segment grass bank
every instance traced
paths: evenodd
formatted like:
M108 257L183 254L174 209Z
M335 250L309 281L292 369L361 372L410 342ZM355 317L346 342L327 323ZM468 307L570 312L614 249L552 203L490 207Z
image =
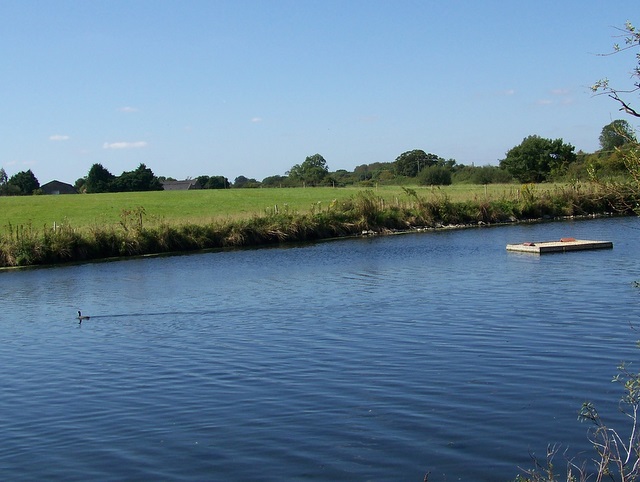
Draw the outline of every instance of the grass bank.
M9 225L17 226L30 224L37 227L70 224L77 228L117 225L123 211L143 206L149 222L162 221L171 224L193 223L202 224L221 220L236 219L258 216L276 210L294 212L302 214L325 208L334 201L342 202L363 192L371 191L389 204L397 202L406 197L404 189L398 186L382 186L369 190L355 187L339 188L321 187L311 188L254 189L201 190L189 191L165 191L48 196L26 196L0 197L0 234L7 231ZM515 196L521 186L510 184L480 186L460 184L438 188L411 186L419 196L427 196L437 193L447 195L452 202L471 200L478 197L498 198Z
M333 189L277 189L118 194L85 196L31 196L27 202L40 203L46 213L58 212L59 221L34 221L36 213L21 214L11 213L0 234L0 267L38 265L217 248L253 246L286 242L307 241L360 234L364 232L388 232L421 228L435 228L446 225L490 224L530 219L607 213L616 209L617 201L593 185L555 186L497 186L492 193L480 186L457 194L440 189L422 188L388 188L370 191ZM6 198L1 201L17 199L24 200L28 198Z

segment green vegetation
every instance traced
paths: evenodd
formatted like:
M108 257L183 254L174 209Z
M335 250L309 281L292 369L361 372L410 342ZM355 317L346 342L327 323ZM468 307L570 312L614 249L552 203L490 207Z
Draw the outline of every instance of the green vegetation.
M314 186L321 185L328 175L329 173L326 161L320 154L315 154L315 155L307 157L301 165L295 164L289 172L288 175L293 182L302 183L303 186Z
M202 223L216 220L244 218L264 214L276 209L302 213L329 205L333 200L343 201L368 189L357 187L339 188L318 187L314 188L262 189L238 189L134 192L75 195L0 197L0 233L5 232L8 224L16 226L30 224L36 227L70 224L77 228L118 224L122 211L144 205L148 219L161 220L168 223ZM486 196L493 198L516 197L521 186L512 184L494 184L485 186L465 184L437 188L412 186L421 197L434 193L445 194L452 202L467 201ZM371 190L388 204L406 195L401 186L381 186ZM563 185L546 185L540 189L554 189Z
M156 191L163 189L161 182L145 164L140 164L138 168L133 171L125 171L119 176L115 176L100 164L94 164L90 169L87 178L76 181L76 187L80 190L90 193L125 192Z
M566 172L568 166L577 159L572 145L564 143L562 139L550 140L534 135L524 139L520 145L514 147L508 151L505 159L499 164L508 171L519 181L525 183L535 183L544 182L558 177Z
M394 165L396 172L400 175L408 177L417 177L422 169L435 166L442 164L444 160L433 154L428 154L421 150L417 149L415 150L405 152L396 158Z
M9 178L3 168L0 168L0 196L32 194L38 190L40 186L37 179L31 170L23 171L15 174Z
M623 210L632 201L625 199L625 205L613 204L620 201L594 186L577 184L569 186L551 186L545 189L534 185L503 189L501 194L490 194L487 187L475 186L475 193L469 189L463 194L436 188L398 188L375 191L340 189L311 189L188 191L106 194L75 196L43 196L2 198L4 222L0 236L0 266L23 266L228 247L236 247L313 240L375 232L387 232L454 225L478 225L548 217L583 215ZM56 213L53 220L24 219L25 203L30 203L28 210L32 216Z
M630 124L625 120L616 120L603 127L599 140L602 150L606 152L610 152L627 144L637 142L635 134Z

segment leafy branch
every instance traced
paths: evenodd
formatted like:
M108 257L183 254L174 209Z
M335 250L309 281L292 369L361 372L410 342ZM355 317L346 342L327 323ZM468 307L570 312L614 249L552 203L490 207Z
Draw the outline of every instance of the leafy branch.
M619 94L630 94L640 90L640 53L636 53L636 59L638 63L633 69L631 73L632 78L636 79L633 83L633 87L625 90L615 88L611 86L608 79L601 79L591 86L591 90L598 95L606 95L619 103L621 107L619 110L635 117L640 117L640 112L631 106L630 102L622 98ZM627 21L623 29L617 29L623 32L624 44L622 47L617 42L613 47L613 52L604 55L613 55L628 50L636 48L640 46L640 33L630 21Z

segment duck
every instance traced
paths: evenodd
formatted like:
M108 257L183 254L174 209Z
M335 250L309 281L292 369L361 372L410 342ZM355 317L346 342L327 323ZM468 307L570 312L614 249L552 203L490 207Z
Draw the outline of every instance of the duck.
M78 314L77 319L79 320L79 324L81 324L83 320L89 320L90 318L90 316L82 315L81 311L79 310L78 309Z

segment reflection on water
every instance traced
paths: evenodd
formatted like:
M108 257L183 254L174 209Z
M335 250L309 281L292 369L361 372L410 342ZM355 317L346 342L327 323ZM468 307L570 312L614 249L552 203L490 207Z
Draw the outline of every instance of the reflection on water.
M577 411L585 398L596 402L604 415L615 417L619 393L610 380L619 361L637 359L630 323L637 323L638 290L632 284L640 272L637 258L639 221L635 218L529 225L328 242L285 249L260 249L0 273L3 297L0 327L0 362L3 366L0 405L0 476L5 480L53 479L266 480L298 479L341 480L420 480L430 470L430 480L510 480L518 473L517 466L530 466L529 451L544 455L548 443L565 442L574 453L589 449L584 426L576 422ZM506 252L505 244L527 240L551 240L567 236L614 241L614 250L536 256ZM79 325L75 318L78 308L92 318Z

